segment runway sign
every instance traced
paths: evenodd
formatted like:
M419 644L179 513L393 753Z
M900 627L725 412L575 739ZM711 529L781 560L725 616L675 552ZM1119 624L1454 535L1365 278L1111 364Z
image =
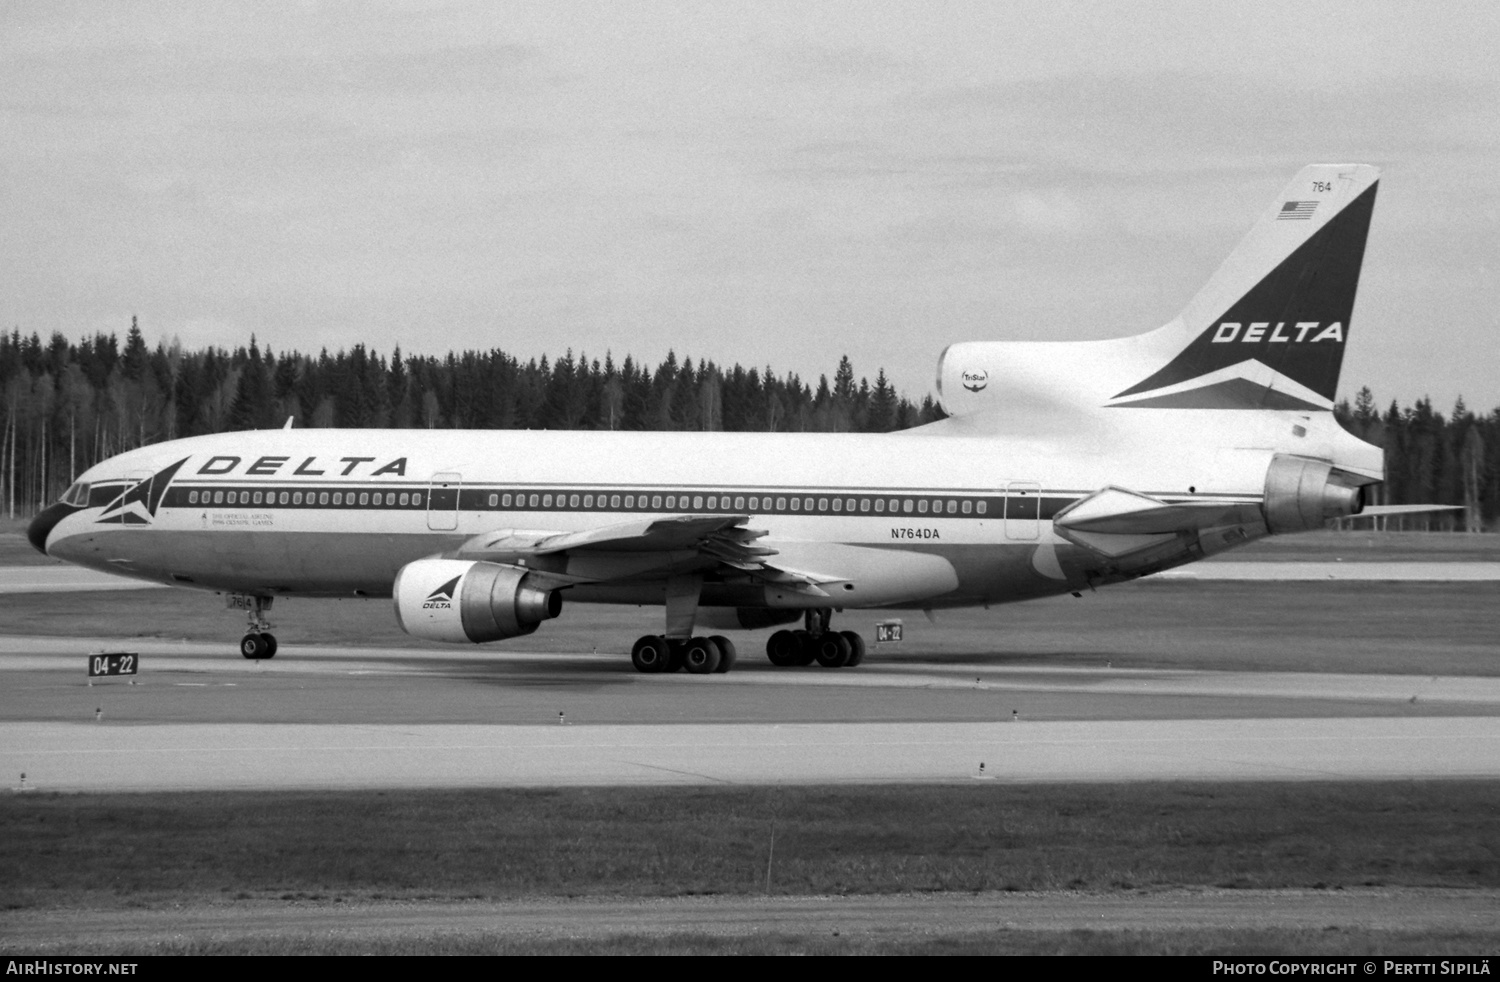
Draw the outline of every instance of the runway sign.
M136 652L92 653L88 659L88 678L114 676L135 676L138 671L139 658Z
M877 622L875 629L875 640L876 644L898 643L902 640L903 630L903 622L899 620Z

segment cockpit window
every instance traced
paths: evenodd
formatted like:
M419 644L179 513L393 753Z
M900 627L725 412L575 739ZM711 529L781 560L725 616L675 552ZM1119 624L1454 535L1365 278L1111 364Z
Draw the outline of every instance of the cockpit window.
M73 484L61 497L62 503L74 506L83 506L88 503L90 488L90 484L79 482Z

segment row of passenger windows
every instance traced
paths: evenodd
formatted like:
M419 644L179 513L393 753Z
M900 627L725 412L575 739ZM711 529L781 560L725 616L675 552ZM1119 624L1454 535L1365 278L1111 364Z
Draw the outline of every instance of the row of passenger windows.
M674 495L510 493L489 493L489 508L562 508L577 509L733 512L786 512L906 514L987 514L987 501L968 499L767 496L751 495Z
M567 509L717 512L837 513L986 515L988 501L968 498L834 497L708 494L629 494L489 492L485 503L491 509ZM396 507L424 508L427 504L425 492L309 491L189 490L187 500L189 505ZM468 498L466 493L464 503L473 509L479 502ZM454 507L450 496L446 506Z
M425 507L424 493L396 492L356 492L327 491L315 492L287 491L273 492L224 490L206 491L191 490L188 494L188 504L264 505L321 506Z

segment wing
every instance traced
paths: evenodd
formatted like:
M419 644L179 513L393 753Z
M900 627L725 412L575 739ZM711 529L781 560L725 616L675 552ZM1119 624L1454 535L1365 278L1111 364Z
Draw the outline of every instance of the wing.
M526 566L559 586L632 578L656 578L697 570L718 569L771 583L784 590L826 597L823 585L844 582L842 578L773 564L769 559L777 550L755 543L768 533L747 527L748 515L701 515L685 514L610 525L574 532L500 529L474 537L446 557Z

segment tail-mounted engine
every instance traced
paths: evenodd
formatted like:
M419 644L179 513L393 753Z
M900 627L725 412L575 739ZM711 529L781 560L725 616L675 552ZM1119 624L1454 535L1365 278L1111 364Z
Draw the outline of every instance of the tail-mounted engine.
M1358 515L1363 508L1364 498L1361 487L1344 483L1345 476L1326 461L1287 455L1277 454L1272 459L1266 478L1263 509L1269 531L1274 534L1294 532L1320 528L1330 519Z
M562 601L559 591L538 587L534 572L519 567L493 563L425 558L408 564L399 571L392 590L398 623L406 633L428 640L481 643L530 634L544 620L559 616Z

